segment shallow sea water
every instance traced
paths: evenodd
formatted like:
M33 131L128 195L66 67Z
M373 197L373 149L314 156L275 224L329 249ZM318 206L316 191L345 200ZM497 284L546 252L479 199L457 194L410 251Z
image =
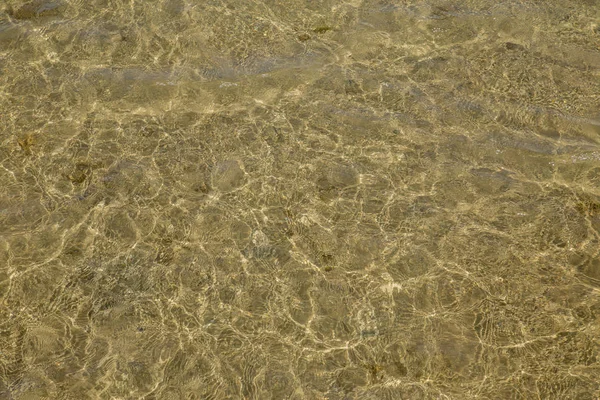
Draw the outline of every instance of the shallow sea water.
M4 0L0 16L0 399L578 399L600 399L600 1L500 1L258 0L254 1L134 0Z

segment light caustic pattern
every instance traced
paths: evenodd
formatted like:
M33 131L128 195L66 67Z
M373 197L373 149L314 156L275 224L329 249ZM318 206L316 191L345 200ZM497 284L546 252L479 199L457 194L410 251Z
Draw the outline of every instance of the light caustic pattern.
M598 399L600 370L600 3L596 1L367 1L5 0L0 16L0 399Z

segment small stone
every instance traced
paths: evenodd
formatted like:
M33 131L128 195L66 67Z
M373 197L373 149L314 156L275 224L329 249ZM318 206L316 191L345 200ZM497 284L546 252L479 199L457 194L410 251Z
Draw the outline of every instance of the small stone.
M328 26L320 26L316 28L312 31L318 34L322 34L327 32L333 29L332 27Z
M510 42L506 42L505 45L506 49L509 50L517 50L521 51L525 49L525 47L519 44Z
M32 134L27 134L17 140L17 142L19 146L25 154L30 155L32 147L35 143L35 140Z
M311 39L311 36L306 33L301 33L303 34L298 35L298 41L299 39L302 43L303 42L307 41Z

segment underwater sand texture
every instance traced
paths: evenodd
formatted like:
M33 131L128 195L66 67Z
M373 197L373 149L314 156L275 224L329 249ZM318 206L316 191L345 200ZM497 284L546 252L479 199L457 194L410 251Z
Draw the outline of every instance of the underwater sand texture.
M166 399L348 400L411 399L600 399L600 1L366 0L254 0L5 0L0 11L0 399Z

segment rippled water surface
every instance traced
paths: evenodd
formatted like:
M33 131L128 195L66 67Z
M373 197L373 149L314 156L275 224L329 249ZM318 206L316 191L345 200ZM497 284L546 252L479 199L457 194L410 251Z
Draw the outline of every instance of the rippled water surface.
M269 0L4 0L0 17L0 399L358 399L599 399L600 371L600 1L567 1Z

